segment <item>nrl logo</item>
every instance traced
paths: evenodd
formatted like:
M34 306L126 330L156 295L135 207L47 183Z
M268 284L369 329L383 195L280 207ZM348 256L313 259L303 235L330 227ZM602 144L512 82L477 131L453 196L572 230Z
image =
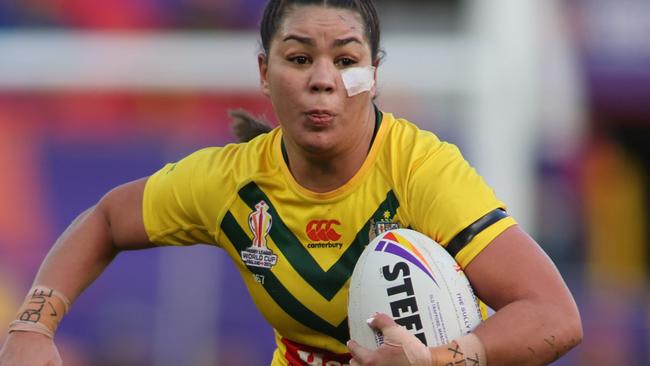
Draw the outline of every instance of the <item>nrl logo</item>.
M273 267L277 262L278 256L274 254L272 250L267 247L266 238L272 226L272 216L268 213L269 205L263 200L254 205L256 210L251 213L248 218L249 227L253 235L252 245L246 249L240 252L242 260L247 266L258 267L269 269Z

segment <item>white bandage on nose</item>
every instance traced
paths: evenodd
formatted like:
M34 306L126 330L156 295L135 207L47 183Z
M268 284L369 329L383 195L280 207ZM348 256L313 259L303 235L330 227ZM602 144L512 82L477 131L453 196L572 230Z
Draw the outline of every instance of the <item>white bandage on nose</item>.
M365 67L355 67L347 68L341 71L342 78L349 97L371 90L375 82L374 76L376 67L372 66L367 66Z

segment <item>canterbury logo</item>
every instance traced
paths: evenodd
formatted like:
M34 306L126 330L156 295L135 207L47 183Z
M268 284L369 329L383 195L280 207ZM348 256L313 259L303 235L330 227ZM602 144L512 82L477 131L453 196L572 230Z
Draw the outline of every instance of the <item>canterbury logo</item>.
M342 236L332 227L341 223L337 220L312 220L307 224L306 229L306 233L309 239L313 241L328 241L326 240L334 241L338 240Z

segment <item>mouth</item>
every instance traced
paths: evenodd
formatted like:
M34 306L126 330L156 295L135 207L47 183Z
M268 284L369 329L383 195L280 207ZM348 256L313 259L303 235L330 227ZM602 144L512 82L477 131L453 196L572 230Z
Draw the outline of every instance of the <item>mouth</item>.
M328 110L318 109L314 109L308 111L305 113L309 121L316 127L322 127L329 124L333 121L336 116L336 114Z

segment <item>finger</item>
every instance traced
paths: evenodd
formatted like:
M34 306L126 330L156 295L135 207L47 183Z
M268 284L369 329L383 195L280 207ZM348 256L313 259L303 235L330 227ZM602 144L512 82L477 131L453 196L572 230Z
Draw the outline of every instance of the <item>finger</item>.
M372 351L362 346L352 339L347 342L347 346L354 360L356 360L358 364L363 364L367 361L370 356Z
M371 328L382 330L392 327L397 325L391 317L386 314L382 313L377 313L367 321Z

